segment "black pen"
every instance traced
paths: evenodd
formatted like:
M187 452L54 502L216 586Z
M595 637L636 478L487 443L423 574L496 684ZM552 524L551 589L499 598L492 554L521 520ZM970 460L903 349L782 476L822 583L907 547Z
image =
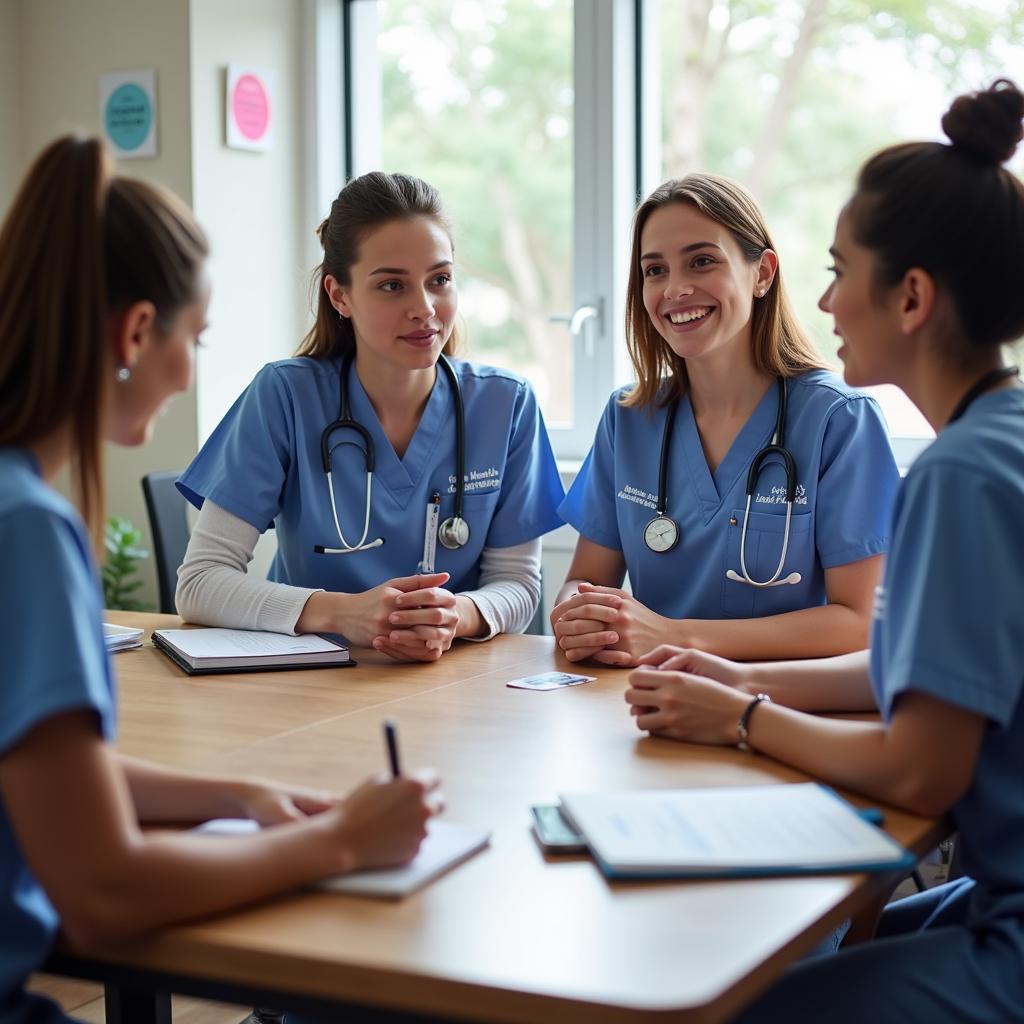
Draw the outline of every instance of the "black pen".
M395 723L391 720L385 720L384 725L383 724L392 778L397 779L401 775L397 741L397 735Z

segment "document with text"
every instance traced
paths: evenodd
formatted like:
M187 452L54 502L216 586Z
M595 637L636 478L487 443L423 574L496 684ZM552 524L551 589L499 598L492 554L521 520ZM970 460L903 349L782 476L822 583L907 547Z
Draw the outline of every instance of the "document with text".
M610 877L699 877L899 870L913 866L915 857L863 818L851 804L823 785L808 783L720 788L561 795L563 812L583 835L600 866Z

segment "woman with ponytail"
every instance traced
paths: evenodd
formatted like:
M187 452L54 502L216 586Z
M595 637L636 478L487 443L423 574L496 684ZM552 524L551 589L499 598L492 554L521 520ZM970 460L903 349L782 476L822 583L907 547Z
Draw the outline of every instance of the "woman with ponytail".
M114 174L99 140L65 137L51 144L32 165L0 231L0 545L4 558L0 600L0 635L4 665L0 685L0 1015L5 1024L47 1024L67 1020L53 1003L24 992L24 980L46 960L59 924L73 942L106 943L156 926L219 911L339 872L404 861L415 854L436 801L430 779L368 783L343 800L328 793L290 791L265 782L191 775L124 757L113 748L116 697L102 633L101 598L92 554L103 519L103 441L132 446L146 441L159 408L191 381L194 347L205 323L209 289L206 273L207 242L186 207L164 190ZM142 833L139 821L198 821L225 815L251 817L269 828L248 838ZM83 517L52 488L54 478L69 467Z
M449 649L455 637L484 641L501 632L523 631L540 600L540 536L560 524L561 483L536 399L526 380L506 371L455 359L457 299L452 238L436 189L414 176L374 172L351 181L341 190L319 232L325 258L315 273L317 320L294 357L265 366L225 417L179 482L180 491L201 511L178 579L177 608L184 617L205 624L292 633L331 632L400 660L433 662ZM259 535L273 525L278 547L267 581L245 573Z
M910 143L882 150L862 167L854 194L839 216L832 253L835 278L820 303L834 319L847 381L854 385L893 383L905 390L939 435L910 469L895 504L890 552L875 603L870 652L822 661L745 665L665 646L653 652L633 674L626 697L640 729L680 740L735 745L740 721L747 745L824 780L929 817L948 814L958 830L964 877L891 905L884 911L876 940L797 967L740 1018L744 1023L806 1020L836 1022L1011 1022L1024 1020L1024 533L1024 392L1015 367L1003 365L1002 346L1024 336L1024 184L1003 166L1021 141L1024 94L1002 79L985 91L958 98L942 121L949 143ZM817 710L871 692L883 717L878 724L819 719L791 709Z

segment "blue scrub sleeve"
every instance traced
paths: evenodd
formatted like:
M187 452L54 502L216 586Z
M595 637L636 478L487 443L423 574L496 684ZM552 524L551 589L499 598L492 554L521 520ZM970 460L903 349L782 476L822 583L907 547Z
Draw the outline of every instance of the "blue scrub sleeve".
M294 415L290 396L277 368L272 364L264 367L230 409L177 483L179 491L198 509L207 498L261 532L270 527L281 508L283 490L295 448Z
M906 690L920 691L984 716L1005 727L1011 722L1024 682L1024 667L1020 660L1020 622L1022 550L1020 512L985 474L963 464L943 465L937 461L911 470L900 498L893 543L887 567L883 617L879 634L883 672L882 711L888 718L895 696Z
M620 393L616 392L610 399L598 425L593 445L559 509L562 518L586 538L609 549L621 551L622 545L617 522L615 479L615 417Z
M511 433L498 504L488 527L487 547L508 547L524 543L560 526L562 521L558 513L558 507L563 495L561 480L542 415L533 392L526 384L520 384L513 414Z
M52 716L76 709L96 710L107 740L112 738L114 714L106 652L102 636L101 603L84 536L54 511L33 507L12 512L0 522L0 550L4 551L4 578L0 593L0 628L2 635L3 668L0 689L0 757L5 754L35 727Z
M888 549L892 503L899 484L899 475L884 419L875 402L866 396L848 400L833 410L826 425L823 439L815 515L816 545L822 566L828 568L857 561L883 553Z

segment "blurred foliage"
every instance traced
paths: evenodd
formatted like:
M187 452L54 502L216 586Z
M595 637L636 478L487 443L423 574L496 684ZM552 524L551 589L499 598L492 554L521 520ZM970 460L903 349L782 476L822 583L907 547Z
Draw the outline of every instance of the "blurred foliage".
M1000 73L1024 79L1024 66L1006 66L1024 54L1024 0L663 0L656 6L661 53L649 55L640 73L647 88L660 83L661 109L642 104L646 116L661 117L667 177L698 168L739 178L753 188L765 209L797 308L827 355L833 355L831 326L814 306L828 279L824 269L836 214L849 193L856 169L869 152L906 136L939 137L939 124L919 124L922 99L912 91L922 82L944 98L985 85ZM439 188L452 215L463 308L471 313L472 352L524 372L551 359L550 348L566 344L565 328L547 325L547 313L571 310L573 147L573 6L571 0L379 0L379 43L383 80L383 166L424 176Z
M106 554L106 559L101 571L101 576L105 608L111 610L142 611L152 610L132 596L143 586L142 581L136 578L140 561L148 557L149 552L141 548L142 535L129 520L115 515L107 520L104 539Z

